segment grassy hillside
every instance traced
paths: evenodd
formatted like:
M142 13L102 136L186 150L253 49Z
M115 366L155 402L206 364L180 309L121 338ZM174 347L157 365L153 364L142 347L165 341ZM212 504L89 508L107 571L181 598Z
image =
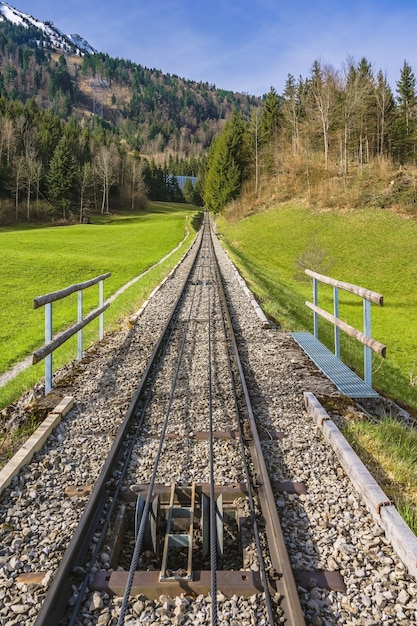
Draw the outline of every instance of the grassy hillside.
M311 280L303 276L303 268L307 267L337 279L356 284L380 293L384 296L384 307L372 306L372 337L387 345L387 359L373 356L373 382L375 388L417 409L417 389L414 385L417 377L417 266L415 262L417 251L417 221L380 209L344 210L326 210L310 209L294 204L283 204L233 222L219 218L219 231L225 246L261 302L266 313L277 320L288 330L312 330L312 312L304 305L305 299L312 300ZM340 291L340 317L358 329L363 329L362 300ZM343 360L361 375L363 374L363 349L355 340L342 336ZM319 305L327 310L332 311L332 289L322 285L319 289ZM333 350L332 327L324 319L319 326L321 340Z
M3 348L0 352L0 375L44 344L44 308L33 310L34 297L57 291L75 283L83 282L110 271L112 276L104 282L104 299L108 298L127 282L151 267L171 251L186 237L186 241L181 249L115 300L105 314L105 331L137 309L150 293L182 255L194 236L196 225L193 219L197 212L194 206L153 203L148 211L135 214L93 216L93 224L48 228L0 228L0 261L2 269L0 276L0 342ZM45 364L39 363L0 390L0 408L10 402L43 375ZM53 334L77 322L77 293L53 305ZM76 358L76 336L54 353L54 369L61 363ZM83 291L83 311L85 316L98 305L98 285ZM96 342L98 336L98 323L93 322L84 332L86 348L89 339Z

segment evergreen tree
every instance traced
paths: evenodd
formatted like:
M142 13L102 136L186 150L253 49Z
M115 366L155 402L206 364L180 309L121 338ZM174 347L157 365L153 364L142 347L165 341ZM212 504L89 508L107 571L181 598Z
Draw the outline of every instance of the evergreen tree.
M244 127L242 117L235 111L229 120L228 120L219 136L215 138L210 149L205 180L204 200L207 208L214 212L218 212L231 200L237 197L241 189L244 173L247 163L247 152L244 139Z
M271 87L269 92L266 96L262 107L259 125L259 136L262 144L270 144L276 137L280 125L281 109L281 101L274 87Z
M74 200L75 200L74 188L77 180L77 166L73 156L71 143L65 134L64 134L58 143L51 161L48 176L48 194L51 201L61 212L63 219L67 219L69 213L75 206Z
M416 118L417 108L416 85L416 79L411 67L405 60L404 62L400 78L397 84L397 99L398 105L395 135L395 153L399 161L403 163L409 160L415 161L416 141Z

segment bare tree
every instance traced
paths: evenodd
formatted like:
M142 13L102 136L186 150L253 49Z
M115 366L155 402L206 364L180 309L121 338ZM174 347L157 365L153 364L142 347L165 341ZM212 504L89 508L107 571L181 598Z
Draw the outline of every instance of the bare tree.
M80 176L80 223L82 223L85 211L86 205L85 196L92 183L93 177L93 171L92 166L90 162L85 162L81 169Z
M102 183L102 196L101 213L109 213L109 189L117 182L118 156L117 151L113 143L110 147L101 145L94 159L95 170Z
M321 67L319 61L313 62L312 75L310 82L310 90L312 98L312 104L318 113L320 123L322 131L324 150L325 169L327 169L328 165L329 143L329 131L331 119L331 114L334 109L337 91L337 75L334 69L330 66Z
M33 187L35 183L36 174L39 166L39 162L36 158L36 150L35 148L33 134L29 136L28 133L25 137L25 166L23 172L23 184L26 189L26 217L27 221L30 221L31 211L31 198Z
M149 192L149 189L146 183L144 173L144 163L141 159L131 158L131 210L135 211L135 202L139 199L139 208L141 208L141 204L146 203Z
M261 109L257 108L252 111L252 114L249 123L250 147L251 154L253 161L253 165L255 173L255 192L258 193L259 187L259 180L260 176L259 172L260 168L259 156L260 142L260 110Z
M9 188L14 195L15 201L15 218L17 222L19 218L19 206L20 194L24 178L25 171L26 167L26 161L24 155L16 155L12 163L12 174L11 179L9 183Z
M379 71L377 77L377 82L375 90L375 95L377 106L377 125L378 147L378 152L379 158L383 156L385 148L385 137L387 124L394 108L394 98L386 77Z
M300 122L305 104L303 101L303 85L301 77L296 85L295 78L291 75L288 75L283 94L284 101L282 107L282 113L285 126L288 128L291 135L291 143L293 157L300 152Z
M16 132L12 120L6 117L2 117L0 120L0 161L2 160L3 152L5 152L6 160L8 166L16 148Z

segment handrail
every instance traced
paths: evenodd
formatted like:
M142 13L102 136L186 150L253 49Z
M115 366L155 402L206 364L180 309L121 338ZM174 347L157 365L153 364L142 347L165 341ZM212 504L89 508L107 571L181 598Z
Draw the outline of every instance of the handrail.
M328 284L352 293L381 306L383 306L383 296L378 293L353 284L337 280L327 276L318 273L308 269L305 269L305 273L323 283Z
M94 319L100 316L99 327L99 336L101 341L104 334L104 328L103 313L110 305L110 303L103 304L103 281L111 275L109 272L87 281L72 285L59 291L54 292L34 298L33 305L35 309L45 305L45 344L32 354L32 363L35 364L46 358L45 365L45 396L52 388L52 352L76 333L78 333L78 353L77 357L79 361L82 359L82 329ZM75 292L78 292L78 318L77 323L73 325L52 339L52 303L60 299L62 299ZM99 283L99 307L90 312L85 318L83 318L82 305L82 291L87 288Z
M339 329L343 330L347 335L351 336L364 345L364 379L367 384L372 387L372 359L371 350L375 352L386 359L386 346L371 337L371 302L383 307L383 296L378 293L353 284L337 280L305 268L305 273L313 278L313 303L306 301L305 305L313 311L314 337L318 339L318 317L319 315L334 325L334 351L336 356L340 359L340 336ZM362 332L351 326L339 318L339 305L338 292L339 288L363 298L364 331ZM333 286L333 294L334 298L333 302L334 314L328 312L318 306L318 282Z
M67 296L77 291L81 291L108 278L112 274L109 272L84 282L72 285L64 289L41 296L35 297L33 301L33 308L35 309L48 303L54 302Z

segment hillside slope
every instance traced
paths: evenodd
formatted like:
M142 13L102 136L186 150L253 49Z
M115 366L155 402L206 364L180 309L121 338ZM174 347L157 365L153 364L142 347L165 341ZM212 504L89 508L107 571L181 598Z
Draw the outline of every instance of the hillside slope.
M289 203L279 205L275 203L265 210L234 221L219 217L218 225L222 240L267 314L289 329L313 331L312 313L305 305L305 300L312 300L311 280L304 275L304 268L309 268L337 279L359 285L382 294L384 298L384 307L372 306L372 336L387 346L387 358L373 357L373 386L379 391L417 409L417 339L415 333L417 314L417 272L415 261L417 254L417 221L384 209L326 210ZM361 300L341 292L340 318L363 331L363 314ZM342 359L363 376L363 350L360 344L342 333ZM333 351L333 333L331 325L324 320L319 323L319 338ZM319 291L319 305L332 313L332 288L323 286Z
M145 154L156 154L165 150L184 156L197 155L208 146L234 108L248 115L254 107L260 106L262 100L251 96L218 89L212 84L192 81L145 67L127 60L111 57L103 53L86 53L91 48L84 41L84 49L80 48L80 36L65 36L49 22L41 28L35 19L30 22L18 23L8 20L0 21L0 95L23 102L33 98L41 108L50 109L65 119L72 115L87 121L92 115L100 117L105 123L111 126L136 149ZM57 40L57 32L62 36Z

